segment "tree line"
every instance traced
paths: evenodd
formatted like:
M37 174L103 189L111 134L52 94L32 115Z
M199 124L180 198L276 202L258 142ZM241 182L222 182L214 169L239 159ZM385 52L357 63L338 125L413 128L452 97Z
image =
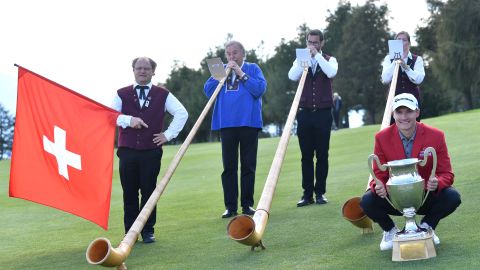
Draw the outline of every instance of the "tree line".
M0 103L0 160L8 157L6 154L11 153L13 141L14 125L15 121L15 117L11 115L5 107Z
M421 85L422 117L431 117L453 112L468 110L480 107L479 74L480 57L477 52L480 45L480 2L476 0L450 0L445 2L437 0L426 0L430 14L425 26L416 28L414 35L418 44L411 47L412 53L420 55L424 58L426 77ZM336 9L328 14L326 20L328 26L324 29L325 41L324 52L337 58L339 65L339 70L333 82L334 91L342 96L343 104L342 115L353 109L364 109L366 113L363 121L367 124L379 123L383 115L387 93L389 86L381 83L382 60L388 52L387 41L394 38L395 33L406 29L391 30L388 25L389 10L387 4L378 4L376 0L369 0L363 5L352 6L349 1L340 1ZM264 56L257 53L262 51L262 42L257 47L246 52L246 61L258 63L261 68L268 83L266 93L263 98L263 115L265 124L274 124L280 128L286 120L298 83L288 80L287 74L295 58L295 48L306 48L306 35L311 27L305 24L297 27L298 36L292 40L282 39L275 48L273 56ZM199 69L192 69L176 62L165 84L181 101L189 111L190 116L185 130L190 130L207 101L203 91L203 85L210 75L205 59L219 56L226 63L223 46L217 46L206 54ZM195 141L214 141L218 135L210 131L210 118L207 119L196 135ZM187 135L183 131L178 140L182 140ZM232 35L228 34L226 41L232 39Z
M480 47L480 0L426 0L430 14L424 27L418 27L412 35L416 37L417 45L411 47L412 53L420 55L424 58L426 77L421 85L422 117L426 118L454 112L479 108L480 104L480 55L478 51ZM323 30L326 43L322 51L337 58L339 65L339 70L333 82L334 91L342 95L343 105L341 114L345 116L348 110L365 109L364 123L368 124L379 123L383 115L386 97L389 86L380 84L381 64L384 57L388 52L387 41L394 38L395 33L406 29L390 29L388 25L389 12L388 4L378 4L376 0L369 0L363 5L352 6L349 1L340 1L336 9L328 12L326 19L327 25ZM267 81L267 91L263 98L263 116L265 124L273 124L281 129L287 117L298 84L289 80L287 74L295 58L295 48L306 48L306 35L310 29L309 25L303 24L297 27L298 36L292 40L282 39L275 48L272 56L261 55L263 45L261 41L257 48L246 51L246 61L259 64ZM203 92L203 85L210 75L206 62L207 58L220 57L226 63L223 45L219 45L207 52L198 69L192 69L179 62L175 62L164 86L172 91L187 109L190 115L185 127L187 131L191 129L206 104L207 99ZM11 148L11 139L9 126L13 125L14 118L3 112L4 108L0 107L1 118L0 137L0 154ZM218 139L218 134L210 132L211 111L195 137L196 142L212 141ZM183 141L188 132L182 132L176 140ZM233 35L229 34L225 41L231 40Z

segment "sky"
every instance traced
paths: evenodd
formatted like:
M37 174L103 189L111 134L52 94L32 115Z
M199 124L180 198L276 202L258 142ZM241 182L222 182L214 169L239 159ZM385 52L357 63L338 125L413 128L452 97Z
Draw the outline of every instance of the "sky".
M242 42L247 50L258 48L263 40L263 55L272 57L274 49L282 39L291 40L297 37L297 27L305 22L311 28L325 29L329 9L333 13L338 5L338 1L326 0L277 1L245 0L236 2L217 0L181 0L167 1L145 0L41 0L17 0L0 2L0 35L2 40L0 50L0 103L14 115L16 106L17 64L97 101L109 106L117 89L133 83L131 61L138 56L148 56L158 63L153 82L165 82L175 61L196 69L209 50L223 45L229 33L233 35L233 39ZM429 14L425 0L388 0L390 29L395 33L406 29L412 36L412 43L415 44L414 30L419 26L425 25L424 21ZM351 0L352 5L363 5L366 0ZM191 91L203 94L202 88Z

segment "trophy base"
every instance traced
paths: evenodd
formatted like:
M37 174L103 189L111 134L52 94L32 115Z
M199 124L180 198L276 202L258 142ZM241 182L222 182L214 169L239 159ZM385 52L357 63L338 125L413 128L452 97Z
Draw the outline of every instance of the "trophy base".
M432 237L433 233L430 231L426 232L411 234L396 234L393 240L392 261L406 261L427 259L431 258L436 257L436 253Z

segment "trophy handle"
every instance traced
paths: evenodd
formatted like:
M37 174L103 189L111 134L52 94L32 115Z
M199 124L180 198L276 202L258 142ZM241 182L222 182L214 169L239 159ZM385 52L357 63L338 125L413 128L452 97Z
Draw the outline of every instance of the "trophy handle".
M418 164L421 166L425 166L427 162L429 153L433 154L432 155L433 161L431 174L429 178L436 175L435 174L437 165L437 157L435 149L432 147L427 147L424 151L424 156L423 160ZM422 205L424 204L430 192L428 189L427 192L422 203ZM425 180L428 181L429 179Z
M377 185L378 184L382 184L381 182L376 176L373 170L373 161L375 161L378 167L381 171L386 171L387 167L387 166L380 164L380 162L378 156L374 154L371 154L368 158L368 167L370 171L371 176L373 177Z
M374 154L371 154L368 159L368 165L370 172L371 176L374 178L376 185L384 185L385 189L386 189L385 185L377 178L373 170L373 161L375 161L378 167L381 171L386 171L388 166L380 164L380 162L378 156ZM385 197L385 198L392 207L396 209L395 207L388 197L389 196Z

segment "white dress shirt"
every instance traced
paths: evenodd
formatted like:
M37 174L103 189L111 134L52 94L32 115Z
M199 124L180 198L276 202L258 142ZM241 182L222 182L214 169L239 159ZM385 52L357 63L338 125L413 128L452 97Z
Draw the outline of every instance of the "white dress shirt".
M326 74L328 78L332 78L336 76L338 69L338 64L336 58L331 55L328 62L323 56L322 52L318 52L315 56L311 58L312 66L312 71L316 71L316 68L320 67L322 71ZM296 81L300 79L303 72L303 67L297 63L296 59L288 73L289 80Z
M173 119L166 131L163 133L168 141L178 136L178 135L183 128L185 124L188 117L188 113L185 108L175 96L169 91L165 104L165 111L168 111L173 117ZM118 116L116 123L120 127L125 128L129 127L132 116L122 114ZM117 92L111 106L115 110L121 112L122 108L122 101ZM145 96L148 96L149 91L152 87L152 83L147 84L149 88L145 90ZM139 99L139 105L142 107L146 101L143 99ZM140 89L135 89L137 93L137 96L140 96ZM139 84L135 83L132 88L134 88Z
M424 79L425 75L424 65L423 60L421 56L417 56L413 69L410 69L406 71L401 67L400 68L405 71L408 77L411 82L418 85L422 83ZM395 66L395 61L391 61L391 60L388 54L384 59L382 65L382 72L381 79L383 84L389 84L392 80L393 74ZM410 51L405 59L404 57L403 61L407 64L408 58L412 59L412 55Z

